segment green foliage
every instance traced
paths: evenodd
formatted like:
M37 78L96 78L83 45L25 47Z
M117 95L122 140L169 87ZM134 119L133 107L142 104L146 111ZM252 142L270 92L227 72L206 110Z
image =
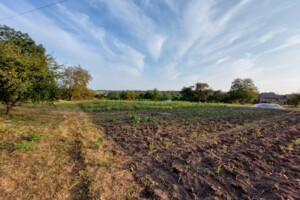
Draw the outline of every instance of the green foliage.
M108 161L103 161L95 164L99 167L101 167L107 168L111 167L112 163Z
M300 94L292 94L292 96L288 99L288 103L296 107L299 106L300 102Z
M216 90L218 91L213 91L211 95L208 98L208 102L219 103L217 102L229 103L230 99L229 93L227 92L223 92L220 90Z
M5 103L7 107L6 112L8 115L10 111L17 103L24 102L30 99L34 101L45 101L51 99L52 95L48 94L53 84L53 78L56 68L51 68L48 64L49 58L46 54L46 51L42 45L37 45L28 35L15 30L6 26L0 26L0 94L1 92L0 101Z
M136 99L137 95L138 96L137 92L131 91L122 91L120 94L120 98L123 100L132 100Z
M44 135L40 134L30 133L26 138L27 141L31 141L35 142L39 141L45 137Z
M149 150L152 151L155 149L155 145L154 142L150 142L149 145Z
M72 100L80 100L91 99L94 97L94 93L90 90L87 88L87 84L92 80L92 78L88 71L84 69L79 66L75 66L71 67L66 67L63 73L61 89L61 96L63 99Z
M247 103L253 103L257 98L259 93L257 87L254 85L253 80L248 78L244 79L236 78L232 83L231 88L229 93L232 102Z
M163 98L163 93L156 88L154 90L150 90L145 93L144 98L144 99L155 100L162 100Z
M15 146L15 150L22 151L27 151L33 149L33 145L34 146L32 142L24 140L23 141Z
M121 98L119 93L115 92L109 92L106 96L107 99L114 100L120 100Z
M142 118L136 115L129 115L129 118L131 122L136 123L140 123L141 119Z
M207 83L196 83L195 86L185 87L181 90L182 100L191 101L202 102L206 102L209 97L209 96L213 94L213 89L212 91Z
M206 83L196 83L195 88L194 97L195 95L195 100L198 102L206 102L208 98L213 92L209 87L210 86Z
M38 83L33 85L33 88L31 92L32 96L32 98L31 98L33 102L45 101L52 102L58 99L59 93L59 87L58 82L62 75L58 72L61 68L61 66L57 64L57 63L53 57L54 56L48 55L47 54L47 59L48 69L47 73L45 75L44 79L39 81Z
M126 101L108 100L104 100L102 101L83 101L78 103L80 108L86 111L91 112L107 111L112 110L146 110L161 109L165 109L186 108L201 108L219 106L223 106L220 104L200 104L191 102L187 102L177 101L169 103L168 102L152 101Z
M181 91L181 93L180 91L182 98L180 99L187 101L194 101L195 98L193 97L195 97L194 92L193 90L194 86L189 86L191 87L184 87Z

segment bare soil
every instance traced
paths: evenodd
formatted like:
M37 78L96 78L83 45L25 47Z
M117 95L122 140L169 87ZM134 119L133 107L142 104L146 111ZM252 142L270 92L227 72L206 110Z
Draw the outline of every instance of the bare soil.
M104 112L93 114L94 123L104 127L106 139L114 141L114 150L116 154L122 155L127 158L123 165L127 165L130 169L136 182L141 185L138 198L143 199L300 199L300 112L238 108L229 108L219 115L210 110L206 112L194 110L173 110L152 112L148 111L130 112ZM136 115L134 119L127 115ZM213 116L206 114L212 112Z

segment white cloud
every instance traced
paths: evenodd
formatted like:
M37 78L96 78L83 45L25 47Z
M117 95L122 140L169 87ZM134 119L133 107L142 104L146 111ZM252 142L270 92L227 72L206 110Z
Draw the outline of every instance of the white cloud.
M140 71L142 71L144 67L144 58L145 56L139 52L135 50L129 46L117 40L115 40L114 43L116 47L120 50L120 54L118 59L121 60L118 62L123 63L128 63L128 65L131 65L130 68L134 67Z
M285 28L281 28L283 29L278 29L267 33L267 34L264 35L260 38L258 40L259 43L264 43L270 40L276 36L276 35L287 31L287 29Z
M268 54L274 53L274 52L278 51L291 47L295 45L300 44L300 35L294 35L290 37L289 37L284 44L278 46L263 52L257 55L256 56L257 59Z
M231 58L229 57L225 57L223 58L222 58L218 60L217 59L216 65L219 65L229 60Z
M148 44L149 50L153 58L156 60L160 57L160 55L165 39L165 38L160 35L154 35L152 39L152 41L147 41L151 44Z
M163 79L174 80L176 80L181 74L176 68L177 63L172 63L168 64L162 68L162 73Z
M165 38L159 31L159 29L154 21L144 13L145 12L132 1L128 1L110 0L105 2L109 9L111 14L121 22L127 27L126 31L130 32L132 36L134 36L139 42L139 44L143 45L148 51L154 60L159 58L161 51Z

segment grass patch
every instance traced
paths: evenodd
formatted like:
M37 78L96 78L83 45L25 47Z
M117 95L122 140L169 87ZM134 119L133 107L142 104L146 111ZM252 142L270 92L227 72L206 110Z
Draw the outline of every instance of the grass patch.
M42 134L29 133L31 134L28 134L28 136L26 136L25 140L33 142L37 142L44 138L46 136Z
M34 144L33 143L29 141L24 140L20 143L15 145L15 150L18 151L25 151L32 150L34 148Z
M112 163L111 165L111 162L107 161L103 161L95 164L99 167L103 167L107 168L111 167Z

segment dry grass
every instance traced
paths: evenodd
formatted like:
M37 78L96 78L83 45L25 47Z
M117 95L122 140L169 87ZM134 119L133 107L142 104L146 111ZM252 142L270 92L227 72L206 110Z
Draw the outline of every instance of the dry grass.
M46 105L18 107L13 110L12 115L8 116L4 115L4 107L0 104L0 193L1 199L115 199L134 198L139 188L134 182L127 166L118 166L118 160L125 160L127 157L120 155L115 155L109 150L113 148L103 136L102 130L91 122L91 118L85 113L80 110L76 104L70 104L66 106L60 105L54 109Z

